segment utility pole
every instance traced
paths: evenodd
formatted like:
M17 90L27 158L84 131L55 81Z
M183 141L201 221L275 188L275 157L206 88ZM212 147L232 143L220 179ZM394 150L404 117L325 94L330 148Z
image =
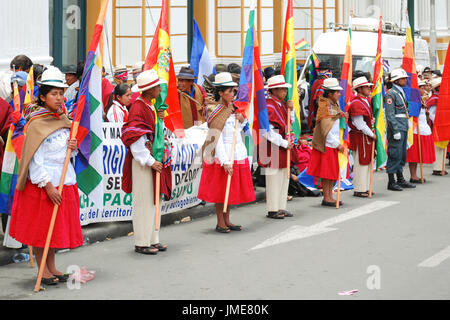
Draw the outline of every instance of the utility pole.
M437 66L437 59L436 54L437 56L436 43L437 42L436 29L435 0L430 0L430 62L431 66L430 66L432 70L436 70Z

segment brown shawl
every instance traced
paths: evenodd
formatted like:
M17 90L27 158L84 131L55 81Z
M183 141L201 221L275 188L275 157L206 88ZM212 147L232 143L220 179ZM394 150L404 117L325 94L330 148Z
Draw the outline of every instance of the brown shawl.
M342 113L338 104L333 102L330 100L321 96L320 95L318 102L318 106L316 124L313 137L312 144L313 148L323 153L325 152L326 138L334 123L338 119L342 117Z
M181 111L182 115L184 129L188 129L194 125L195 121L203 122L203 108L205 98L199 86L195 84L193 85L194 95L194 100L198 102L198 103L193 102L188 96L187 94L183 92L179 94Z
M62 128L71 128L71 122L66 115L60 112L59 119L51 115L40 117L33 119L27 124L26 133L21 155L21 159L19 165L17 184L16 186L17 190L23 190L25 186L28 176L28 171L29 165L35 153L42 143L49 135Z
M226 121L232 113L234 108L232 104L227 106L220 104L215 105L209 105L207 112L208 133L205 142L202 147L201 152L202 156L204 155L204 160L209 163L214 163L215 150L218 140L223 129Z

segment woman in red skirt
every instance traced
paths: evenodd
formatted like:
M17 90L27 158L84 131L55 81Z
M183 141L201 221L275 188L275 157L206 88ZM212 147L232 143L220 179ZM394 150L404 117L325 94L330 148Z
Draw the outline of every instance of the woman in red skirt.
M427 83L424 81L420 81L419 86L422 98L422 106L420 114L418 120L418 125L420 132L421 154L421 162L427 164L431 164L435 162L435 151L433 138L431 129L427 122L426 112L427 110L426 103L426 99L427 95L426 90ZM420 163L419 150L419 137L418 132L416 127L414 130L414 139L413 144L407 151L407 156L405 161L409 163L410 177L411 175L410 182L415 183L421 184L421 179L417 175L417 163Z
M237 85L232 79L231 74L227 72L216 74L215 83L215 99L219 104L208 107L207 121L209 129L207 138L202 150L204 157L203 169L199 189L198 198L216 204L217 223L215 231L228 234L231 230L240 231L243 227L231 223L229 206L226 213L223 213L227 179L231 175L231 181L228 205L233 205L255 201L255 197L249 162L247 156L247 150L241 137L241 133L247 122L241 113L237 113L232 103ZM230 162L233 145L233 138L235 138L234 155L234 161ZM235 122L238 121L238 127L235 131Z
M339 119L343 117L344 113L340 109L338 102L341 89L338 80L334 78L330 78L325 80L322 86L324 90L323 96L319 98L318 105L316 124L314 131L312 145L313 147L307 171L307 175L322 178L323 196L322 206L336 207L336 201L333 197L333 189L335 181L339 179L339 175L338 152L343 152L344 148L340 143L340 136ZM341 207L344 204L340 202Z
M18 177L11 216L10 235L20 242L34 247L38 266L40 267L54 205L59 205L42 280L43 284L49 285L67 281L69 275L57 270L55 263L55 248L73 248L83 245L83 240L79 215L79 198L75 172L73 166L69 163L61 196L56 189L62 174L64 161L68 149L73 151L77 149L77 140L69 139L71 123L61 108L64 101L64 76L56 67L49 67L42 75L39 90L38 105L30 115L27 125L27 132L23 146L19 168Z

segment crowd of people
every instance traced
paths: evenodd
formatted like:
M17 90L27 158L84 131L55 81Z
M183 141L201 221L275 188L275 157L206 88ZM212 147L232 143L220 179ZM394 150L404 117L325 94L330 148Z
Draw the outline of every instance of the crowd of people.
M338 156L346 150L339 137L340 119L346 118L350 129L349 146L352 156L354 196L369 198L369 180L372 158L371 149L377 138L373 129L374 122L371 98L373 85L371 74L359 71L354 72L352 96L348 112L342 112L338 102L342 89L327 62L320 62L317 72L318 77L308 92L308 117L304 121L304 134L298 139L292 139L287 121L294 122L293 102L286 99L291 84L287 83L279 68L268 67L264 70L267 110L271 130L264 133L255 151L258 170L250 163L243 137L248 121L233 104L239 87L240 65L216 65L216 73L203 78L203 85L198 85L194 70L187 66L182 67L177 75L178 91L184 130L207 123L208 133L201 151L203 167L198 195L199 199L215 204L217 220L215 230L221 234L244 230L242 226L231 222L229 206L225 211L224 206L251 202L255 200L254 186L261 182L266 188L266 216L271 219L282 219L294 216L287 209L287 201L294 196L321 195L306 188L298 181L299 173L306 170L307 174L318 179L323 193L322 207L336 207L337 203L333 192L336 181L340 179ZM74 157L77 152L77 141L68 137L78 94L84 63L69 66L61 72L58 68L33 65L30 59L22 55L12 59L11 68L16 73L10 80L11 88L0 84L0 133L4 143L11 121L13 80L23 87L32 66L35 80L35 102L25 106L21 95L22 112L27 120L27 132L19 165L17 186L11 213L10 235L22 243L34 247L39 265L54 203L60 205L42 282L46 285L67 281L68 275L57 270L55 263L54 248L75 248L83 244L79 215L79 199L74 167L70 164L61 195L57 190L66 152L70 149ZM167 249L167 245L160 242L159 229L161 218L155 219L155 206L162 194L169 200L172 181L170 164L155 159L152 148L158 119L164 120L164 111L155 109L153 102L161 93L161 84L165 83L154 70L143 71L143 62L133 65L131 78L126 66L115 66L111 83L103 69L102 100L104 107L104 121L122 123L122 140L128 151L123 172L122 190L132 194L134 240L136 253L154 255ZM387 190L398 191L423 183L417 174L417 163L433 163L435 175L441 175L446 150L435 146L431 133L438 103L441 77L428 68L419 68L422 108L412 147L407 147L408 117L408 104L404 91L408 74L402 69L394 69L385 80L386 94L384 100L388 144L386 170L388 177ZM408 182L403 175L403 167L408 161L411 178ZM231 176L228 201L224 203L227 181ZM161 194L155 194L155 183L160 178ZM165 143L165 157L171 143ZM416 142L421 140L421 155ZM286 173L289 165L290 176Z

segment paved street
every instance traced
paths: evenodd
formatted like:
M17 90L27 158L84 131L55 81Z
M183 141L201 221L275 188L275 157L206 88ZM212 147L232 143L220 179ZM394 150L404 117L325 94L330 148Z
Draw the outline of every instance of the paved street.
M125 237L93 244L71 251L57 254L57 262L61 269L71 265L83 266L96 271L96 278L77 289L70 290L63 283L38 294L32 292L37 271L30 269L28 263L12 264L0 268L1 299L241 299L339 299L343 300L366 299L450 299L450 212L449 208L450 176L436 177L431 175L431 167L425 166L426 184L415 189L395 193L386 190L387 177L384 172L375 174L375 194L372 200L352 197L353 191L342 192L343 207L339 209L320 207L321 198L296 198L287 205L296 216L282 220L266 219L265 202L232 209L232 222L243 225L243 231L221 234L214 231L215 215L180 224L162 227L161 239L170 249L153 257L134 253L133 237ZM358 289L353 296L340 296L337 292ZM405 167L405 177L410 176Z

